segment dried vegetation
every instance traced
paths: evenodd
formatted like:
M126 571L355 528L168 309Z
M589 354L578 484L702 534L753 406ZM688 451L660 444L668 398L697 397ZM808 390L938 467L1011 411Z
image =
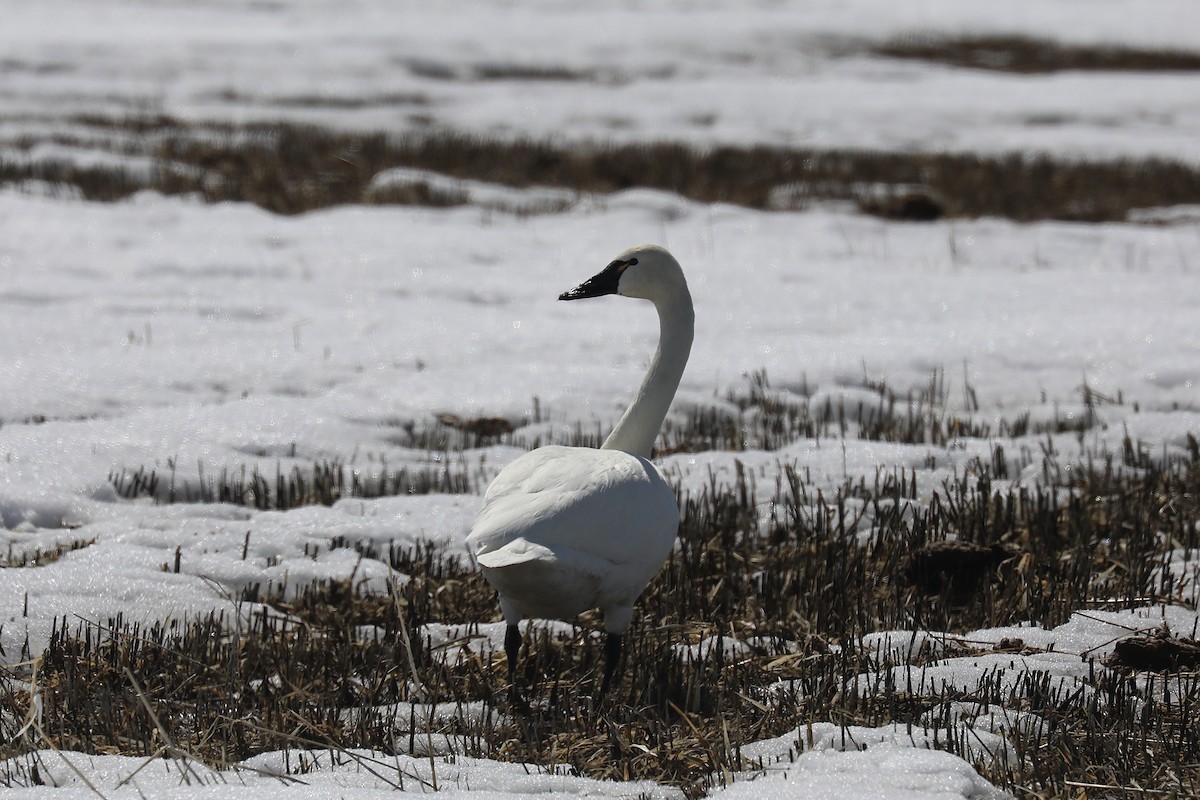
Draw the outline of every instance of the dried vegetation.
M414 468L389 469L386 462L377 464L367 473L334 458L285 470L277 461L274 473L267 474L255 466L233 470L222 468L216 475L205 477L203 463L198 464L197 477L179 478L172 459L161 474L156 468L140 467L132 471L124 469L110 473L109 479L117 493L125 498L149 497L160 503L224 503L266 509L285 510L307 505L331 505L344 497L374 498L404 494L469 493L476 482L464 462L453 463L447 458L443 464Z
M150 157L160 166L144 174L111 166L90 166L63 160L0 162L0 184L34 181L96 201L117 201L143 189L198 197L207 202L242 201L282 214L295 214L338 205L387 202L439 206L466 204L468 194L422 190L419 182L403 191L380 192L371 184L376 175L394 167L410 167L464 180L480 180L513 187L545 186L596 196L633 188L655 188L705 203L730 203L758 209L800 208L826 201L850 201L867 213L899 219L994 216L1023 220L1123 221L1131 210L1200 202L1200 172L1194 166L1162 159L1095 161L1070 161L1041 156L810 150L763 146L698 148L672 143L566 146L543 141L489 139L453 133L396 136L348 133L286 123L238 128L222 124L195 128L164 116L152 119L77 119L87 134L62 135L63 144ZM546 211L562 211L567 204L560 199L546 205ZM513 213L534 213L524 202Z
M889 57L941 63L952 66L1024 74L1041 74L1065 71L1178 72L1200 71L1200 53L1185 50L1145 49L1116 45L1087 45L1062 43L1013 35L989 35L946 38L912 36L895 39L873 48L876 54Z
M741 753L744 743L794 732L799 752L809 723L875 726L897 722L937 732L942 747L962 754L999 786L1038 797L1074 797L1085 783L1187 795L1200 788L1200 672L1196 670L1194 631L1131 631L1103 667L1097 660L1083 690L1065 688L1039 672L1006 682L1000 670L972 690L903 686L891 670L903 666L916 684L922 668L947 655L1032 651L1019 639L992 645L955 642L944 652L921 648L910 660L861 643L876 631L958 632L1030 621L1052 627L1087 609L1115 610L1154 603L1197 604L1198 586L1167 567L1172 556L1200 548L1200 454L1162 464L1129 442L1124 450L1062 475L1051 490L998 488L993 464L978 463L923 501L915 499L915 476L886 470L827 495L811 488L801 467L784 466L775 484L764 488L743 472L731 487L715 483L681 497L680 547L644 596L628 640L623 680L603 703L592 698L603 653L598 617L584 615L573 637L534 628L519 678L530 688L531 711L518 711L507 704L503 653L488 646L488 623L499 619L492 590L458 556L427 547L377 549L355 542L334 542L391 565L398 577L389 596L367 595L348 583L322 584L299 594L250 588L223 617L145 627L115 619L101 626L63 619L36 669L12 668L0 698L0 735L9 740L29 711L31 685L41 702L40 734L28 730L2 748L0 755L17 756L49 741L59 748L147 756L183 755L217 767L269 750L372 748L384 752L462 754L565 767L593 778L646 778L681 787L692 797L761 765ZM987 752L961 727L965 707L974 715L1021 712L1036 721L1008 733L1011 750ZM761 375L743 399L746 414L779 407ZM14 760L0 784L27 785L35 766L28 755ZM460 625L449 642L436 631Z

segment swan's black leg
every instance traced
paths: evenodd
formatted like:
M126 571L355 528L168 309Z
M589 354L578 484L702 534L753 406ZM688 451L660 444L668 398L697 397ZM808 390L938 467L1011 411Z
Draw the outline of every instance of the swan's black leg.
M519 652L522 640L519 630L517 625L508 625L506 631L504 643L508 666L508 674L510 682L515 684L515 677Z
M622 648L622 634L608 632L605 644L605 663L602 683L600 693L602 697L607 693L611 680L620 660Z
M522 642L522 638L517 625L507 625L504 643L508 664L508 675L510 683L510 696L515 705L524 705L524 701L519 692L516 681L517 663Z

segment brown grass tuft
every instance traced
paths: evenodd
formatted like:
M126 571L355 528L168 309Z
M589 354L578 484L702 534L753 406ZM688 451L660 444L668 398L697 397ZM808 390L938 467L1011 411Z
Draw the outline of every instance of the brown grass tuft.
M872 49L876 54L894 58L928 61L962 67L1025 74L1049 73L1063 71L1192 72L1200 70L1200 52L1163 49L1142 49L1116 45L1076 45L1014 35L945 37L913 36L895 39Z

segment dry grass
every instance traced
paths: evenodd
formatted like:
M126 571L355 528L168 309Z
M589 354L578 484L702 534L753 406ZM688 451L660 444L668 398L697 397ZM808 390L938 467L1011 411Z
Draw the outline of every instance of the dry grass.
M209 202L244 201L287 215L333 206L389 200L441 206L461 201L437 192L369 192L371 178L386 169L402 166L428 170L454 178L475 179L517 187L548 186L601 195L637 187L665 190L702 203L729 203L760 209L795 207L832 200L856 202L865 212L900 218L1000 216L1018 220L1054 219L1088 221L1122 220L1133 209L1200 202L1200 171L1191 165L1159 159L1100 161L1070 161L1038 156L993 156L805 150L762 146L700 149L673 143L569 147L540 141L489 139L455 134L391 137L380 134L354 134L290 124L238 128L222 125L194 129L168 117L77 120L89 133L78 141L65 134L63 142L152 157L163 166L147 177L116 168L77 166L66 162L0 163L0 184L34 179L75 190L91 201L114 201L143 189L198 196Z
M39 567L54 563L68 553L85 548L95 543L95 539L79 539L66 542L62 542L48 546L46 549L36 548L31 549L27 547L19 548L14 547L14 542L9 542L6 556L0 559L0 568L12 568Z
M889 657L856 646L863 634L890 629L962 631L1025 621L1057 626L1080 608L1120 609L1156 601L1196 603L1196 588L1155 577L1170 547L1200 547L1200 457L1160 466L1129 442L1126 450L1074 472L1069 491L994 492L986 464L975 465L976 481L951 481L927 504L915 505L906 475L882 470L873 482L849 483L832 497L811 491L800 472L789 469L763 497L745 474L730 490L715 486L681 498L680 548L640 601L619 686L602 704L590 700L603 654L597 617L586 615L573 639L535 635L519 673L533 704L527 713L507 707L503 655L484 652L457 662L419 633L424 624L498 620L493 592L459 557L430 548L358 549L411 577L392 597L365 596L346 583L324 584L293 597L250 590L242 601L266 602L268 610L232 634L228 618L145 628L115 620L104 626L62 623L41 660L38 680L45 734L58 748L150 756L165 742L214 766L231 764L263 750L355 747L424 752L422 725L431 698L442 705L433 734L448 736L452 752L571 768L590 777L647 778L682 787L693 797L754 764L741 756L740 745L823 721L874 726L894 721L925 727L942 723L943 746L969 756L970 745L951 723L957 703L1034 712L1040 723L1010 737L1018 756L1013 764L977 762L984 775L1002 786L1043 797L1073 797L1084 782L1185 794L1200 787L1200 673L1176 670L1172 676L1094 669L1088 693L1066 692L1034 673L1010 690L987 678L968 696L946 688L913 695L886 680L852 689L854 675L889 671ZM951 561L941 563L938 582L929 585L914 572L913 555L951 535L1000 555L972 576ZM742 653L694 660L675 648L713 636L751 642ZM30 699L25 691L11 688L0 697L10 719L22 719ZM772 499L774 513L760 522L759 500ZM0 754L17 755L30 746L13 741ZM15 772L0 783L21 784ZM1022 641L1000 645L1020 652Z
M893 40L872 49L874 53L888 57L936 62L953 66L1025 74L1051 73L1062 71L1191 72L1200 70L1200 53L1192 51L1157 49L1142 49L1116 45L1075 45L1020 36L991 35L987 36L947 37L910 36Z
M202 462L195 478L180 478L171 460L161 475L156 468L140 467L132 471L124 469L110 473L109 480L119 495L125 498L150 497L161 503L228 503L261 509L285 510L306 505L331 505L344 497L374 498L386 496L440 493L465 493L473 491L478 476L470 474L464 461L453 462L447 458L442 464L418 468L389 469L385 461L377 464L367 473L336 459L320 461L305 467L295 466L286 471L278 462L272 475L256 467L236 469L223 468L214 476L205 476Z

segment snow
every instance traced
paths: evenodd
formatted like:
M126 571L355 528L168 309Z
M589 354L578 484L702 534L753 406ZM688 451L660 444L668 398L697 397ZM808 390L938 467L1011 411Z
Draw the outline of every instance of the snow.
M903 726L888 726L876 729L820 723L791 734L742 747L742 758L760 761L762 769L747 772L743 779L713 793L712 797L729 798L830 798L921 800L988 800L1007 796L983 780L959 758L929 747L929 737L920 731L906 731Z
M640 240L667 244L685 267L697 307L696 343L675 408L724 408L764 368L778 397L816 414L827 405L872 410L881 401L863 382L884 383L902 397L944 376L947 409L993 427L1027 413L1034 422L1083 413L1082 386L1113 400L1095 407L1101 423L1082 435L1032 436L1004 443L1015 471L1036 482L1047 442L1066 464L1089 448L1118 451L1126 432L1155 453L1181 452L1200 428L1200 235L1195 206L1144 211L1125 224L1015 223L994 219L901 225L831 207L764 213L636 190L599 198L534 187L522 191L406 169L375 177L382 194L422 185L453 200L453 208L346 207L284 219L251 206L145 194L103 205L37 182L0 188L0 550L14 558L80 544L45 567L5 569L0 584L0 645L7 665L38 654L57 620L178 620L219 612L233 625L257 607L231 599L253 584L293 592L318 579L349 578L374 593L405 577L349 548L434 541L460 553L487 480L522 451L512 446L475 449L448 463L418 443L440 413L507 418L527 440L610 426L641 379L658 327L649 308L623 302L556 304L555 298ZM729 4L475 3L472 8L318 0L281 4L213 0L184 4L58 0L8 8L0 32L0 160L57 161L146 172L157 165L86 143L121 138L85 123L83 115L168 115L191 122L297 121L398 133L442 130L570 141L655 141L1043 153L1092 158L1154 156L1200 159L1197 73L1008 75L892 61L869 54L869 45L909 34L1015 33L1074 43L1198 49L1200 29L1190 0L1110 0L1087 5L1033 0L983 7L953 1ZM219 773L173 761L39 752L46 786L0 790L4 797L95 797L76 769L107 796L356 797L430 788L498 797L544 794L679 797L654 784L603 783L520 765L452 757L436 742L434 759L376 754L270 753ZM864 730L817 722L786 737L742 746L743 757L761 762L713 795L778 797L979 798L1001 796L961 759L933 748L930 734L891 727ZM1128 630L1196 631L1196 613L1173 605L1118 612L1082 611L1054 629L1027 626L952 634L878 631L862 643L895 666L857 680L974 687L983 675L1041 672L1069 687ZM202 492L221 471L275 473L335 459L369 477L400 469L466 473L474 492L341 500L332 506L269 512L207 502L162 504L119 497L109 476L152 470L181 494ZM965 440L946 447L818 438L770 452L673 454L663 469L689 491L733 481L739 467L771 485L781 465L803 465L818 489L895 467L917 471L918 503L974 458L991 458L991 441ZM955 712L987 754L1005 754L1004 730L1038 721L1014 711L960 708ZM501 647L501 623L422 630L452 659ZM678 645L682 656L735 658L751 645L729 638ZM1180 552L1168 566L1195 600L1197 554ZM954 657L950 644L986 647L1020 637L1028 650ZM309 759L302 783L278 778L285 757Z
M702 144L759 142L802 146L1009 152L1034 151L1096 157L1152 154L1195 161L1200 154L1200 114L1192 99L1200 90L1196 73L1130 74L1068 72L1028 77L894 61L870 55L869 46L898 38L1001 33L1086 45L1118 44L1195 51L1200 41L1189 0L1112 0L1089 4L1084 14L1074 2L1025 0L985 8L944 0L904 4L877 2L762 2L747 8L719 1L700 4L479 2L464 6L324 0L284 4L215 1L151 5L131 0L94 5L74 0L53 0L9 10L0 38L5 84L0 103L0 143L29 131L85 131L81 117L165 114L183 120L296 120L375 130L422 132L448 130L537 138L639 141L666 139Z
M503 800L551 795L560 796L627 798L644 797L656 800L679 800L683 793L646 782L607 782L547 773L534 766L461 757L453 759L428 759L360 751L263 754L227 770L217 771L186 761L39 751L36 756L44 786L19 790L21 797L67 799L96 797L96 791L109 798L138 798L167 795L180 798L280 798L284 800L331 797L378 798L395 797L397 790L423 795L436 789L450 797L466 793L474 800Z
M978 699L978 688L986 678L989 689L1000 696L1019 691L1020 684L1034 675L1047 692L1090 697L1095 689L1086 681L1104 657L1112 653L1118 640L1138 634L1149 634L1165 629L1190 637L1200 625L1200 613L1174 605L1153 605L1122 612L1084 611L1075 612L1069 621L1052 629L1027 624L978 630L959 635L925 631L914 637L911 632L890 632L865 636L863 645L890 645L890 653L881 647L877 652L900 664L885 671L859 675L850 682L854 690L866 693L870 687L886 683L918 696L947 690L969 699L955 704L950 717L968 753L1001 763L1019 761L1003 734L1046 724L1037 714ZM941 658L917 665L922 641L934 656L951 644L978 651L973 654ZM918 645L910 650L905 645L914 638ZM927 711L932 729L938 726ZM991 646L997 652L980 652Z

